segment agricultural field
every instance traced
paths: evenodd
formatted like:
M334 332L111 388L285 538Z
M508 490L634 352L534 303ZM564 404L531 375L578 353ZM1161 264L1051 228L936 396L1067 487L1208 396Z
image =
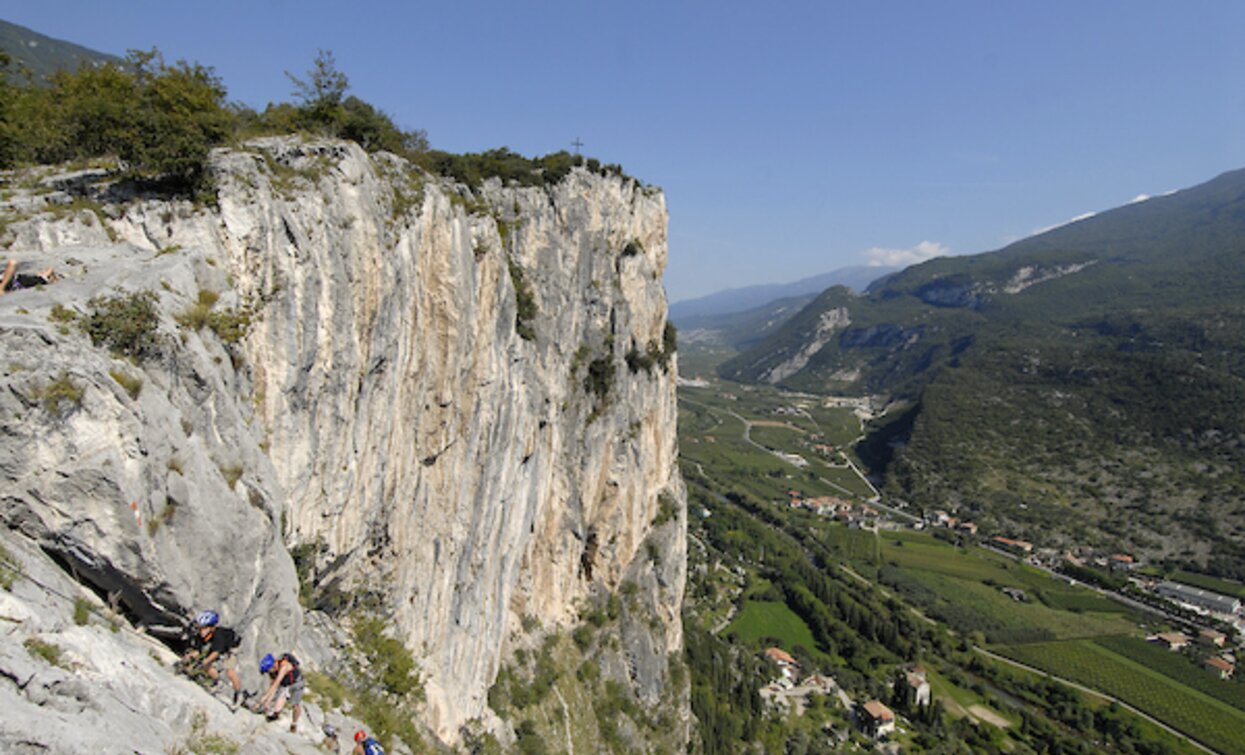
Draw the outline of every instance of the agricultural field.
M995 647L1000 654L1055 675L1072 680L1114 696L1197 739L1206 745L1222 752L1245 752L1245 713L1221 700L1182 684L1139 662L1114 652L1096 641L1075 640Z
M979 548L959 548L919 532L887 532L882 534L882 579L932 615L964 633L982 632L987 643L1010 643L1128 633L1135 625L1122 616L1126 609L1088 589L1071 585L1036 569ZM1004 587L1024 590L1024 600L1017 600L1002 591Z
M1195 653L1196 658L1190 658L1138 637L1116 636L1095 638L1095 643L1113 652L1126 657L1166 676L1177 682L1207 694L1245 712L1245 683L1237 680L1222 680L1202 669L1200 653Z
M826 523L820 534L821 541L834 551L842 555L846 560L876 565L880 557L880 539L877 533L868 530L852 529L837 523Z
M976 721L982 721L1004 729L1015 724L1013 711L1010 716L1001 715L986 698L969 689L956 685L952 681L932 670L926 669L927 679L930 684L933 698L940 701L949 714L956 718L968 717Z
M776 417L771 410L789 404L780 396L766 396L756 392L742 394L739 400L728 399L713 389L681 388L680 392L679 413L680 456L686 470L714 469L714 479L720 486L770 501L786 500L788 490L797 489L807 496L872 496L872 491L852 469L831 466L817 459L801 442L813 428L811 421L798 415ZM802 454L809 462L809 467L799 468L767 450ZM745 426L740 416L754 422L750 434L756 446L744 439ZM850 416L848 410L834 410Z

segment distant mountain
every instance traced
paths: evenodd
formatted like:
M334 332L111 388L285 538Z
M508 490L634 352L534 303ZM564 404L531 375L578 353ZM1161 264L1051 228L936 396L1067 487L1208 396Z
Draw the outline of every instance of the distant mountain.
M672 303L669 307L669 317L681 329L690 327L686 320L691 317L720 315L742 312L765 306L773 302L801 297L811 298L828 287L839 285L846 286L855 290L863 290L873 281L895 270L890 267L851 266L784 284L762 284L724 290L702 297Z
M109 62L118 63L122 62L121 58L43 35L24 27L0 20L0 48L12 58L7 72L10 77L20 76L23 67L29 70L36 81L41 81L59 69L74 70L84 64L98 65Z
M859 297L841 286L827 290L762 342L721 366L720 374L734 380L771 382L803 390L887 394L905 402L862 450L877 471L885 471L888 492L922 506L954 507L1001 530L1070 543L1092 541L1240 577L1245 576L1245 228L1245 170L1231 172L1191 189L1121 207L981 255L932 260L887 277Z
M774 333L790 318L801 311L815 296L803 296L776 300L755 308L740 312L686 316L677 321L681 341L702 341L730 347L737 350L747 349Z

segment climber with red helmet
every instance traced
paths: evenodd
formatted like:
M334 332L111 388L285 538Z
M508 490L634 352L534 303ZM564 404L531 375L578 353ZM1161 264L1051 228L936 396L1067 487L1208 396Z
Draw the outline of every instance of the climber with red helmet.
M241 641L236 632L229 628L219 625L219 615L214 610L204 610L195 617L196 634L191 638L191 649L182 657L181 668L189 675L204 674L212 681L213 687L219 680L218 664L223 669L233 688L233 699L230 710L236 710L243 695L240 678L237 671L236 649Z
M307 683L301 671L299 661L293 654L286 652L275 658L272 654L266 654L260 661L259 670L261 674L267 674L271 681L268 689L255 705L255 710L264 712L269 720L275 720L283 709L288 698L292 708L291 732L296 732L301 710L301 701Z
M357 730L354 736L355 746L352 751L352 755L385 755L384 750L378 741L370 737L362 730Z

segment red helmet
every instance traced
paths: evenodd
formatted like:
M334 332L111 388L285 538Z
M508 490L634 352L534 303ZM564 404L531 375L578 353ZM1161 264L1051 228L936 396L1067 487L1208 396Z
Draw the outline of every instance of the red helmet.
M354 735L354 740L356 743L364 740L368 736L364 730L357 730Z

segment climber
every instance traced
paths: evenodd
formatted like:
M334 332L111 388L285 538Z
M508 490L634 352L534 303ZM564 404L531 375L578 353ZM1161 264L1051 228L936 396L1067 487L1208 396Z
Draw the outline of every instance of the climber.
M219 626L219 616L214 610L205 610L197 615L194 622L197 628L197 639L191 649L182 657L182 667L190 676L199 671L205 674L215 683L219 680L219 671L216 667L218 660L233 688L233 698L230 710L236 710L243 696L235 652L240 640L236 632L227 627Z
M351 755L385 755L384 750L378 741L370 737L362 730L358 730L353 737L356 743Z
M339 742L336 728L332 724L324 723L322 729L324 739L321 744L321 748L337 755L339 752Z
M301 710L301 701L306 684L298 659L291 653L284 653L277 659L271 654L266 654L260 661L259 669L261 674L267 674L272 680L268 689L255 705L256 712L263 711L269 720L275 720L283 710L287 697L292 707L292 720L289 732L296 732Z

